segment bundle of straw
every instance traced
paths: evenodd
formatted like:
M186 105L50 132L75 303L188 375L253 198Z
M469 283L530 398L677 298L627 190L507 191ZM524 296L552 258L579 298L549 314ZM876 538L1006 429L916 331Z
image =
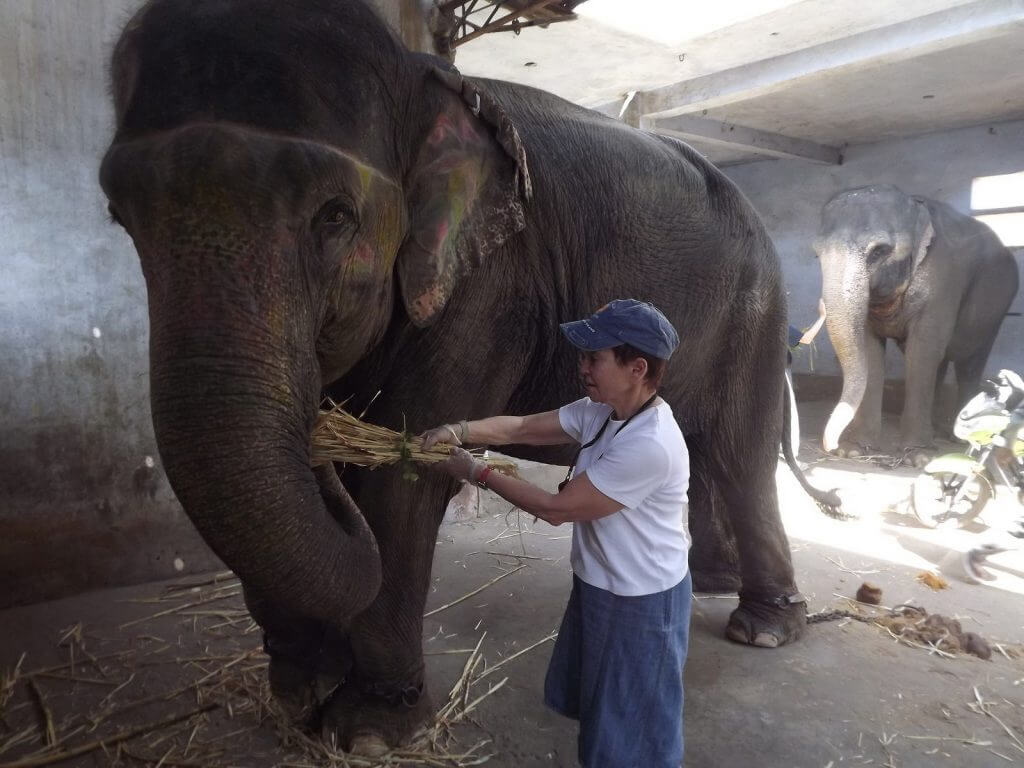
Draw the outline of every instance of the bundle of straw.
M423 450L421 437L364 422L343 409L343 404L332 403L330 409L320 411L312 436L312 464L316 466L332 462L351 464L372 469L401 462L406 465L405 478L416 479L415 473L411 471L411 463L432 464L447 460L451 447L446 444L438 444L428 450ZM496 471L511 476L517 476L515 464L510 461L483 455L483 451L470 451Z

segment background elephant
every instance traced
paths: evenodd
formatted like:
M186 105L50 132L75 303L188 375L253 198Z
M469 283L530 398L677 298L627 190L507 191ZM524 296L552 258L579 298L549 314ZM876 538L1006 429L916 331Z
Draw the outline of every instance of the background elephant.
M825 427L824 449L834 451L849 424L851 438L861 448L879 443L886 338L895 339L905 357L905 399L901 422L901 444L906 450L930 446L933 436L933 405L950 361L955 368L961 405L975 392L998 330L1018 288L1018 269L1012 255L989 227L941 202L905 194L892 185L876 185L841 192L823 207L820 233L814 245L821 264L828 331L843 371L843 392Z
M215 551L241 577L250 611L265 631L273 692L298 712L340 681L320 715L342 742L367 751L406 739L432 712L423 686L422 619L437 529L454 483L441 473L422 472L414 485L397 470L310 470L310 434L324 388L379 424L416 431L456 418L546 410L581 396L574 351L557 333L558 323L583 317L613 298L633 296L661 307L682 335L662 389L688 438L693 476L690 497L694 582L699 589L743 590L727 632L735 640L773 646L797 637L805 624L780 516L774 479L783 416L786 310L779 261L751 206L724 176L681 142L639 131L529 87L464 78L434 58L409 53L372 11L354 0L315 0L296 6L275 0L151 2L132 17L116 46L111 64L117 131L99 172L112 216L133 238L146 280L150 315L151 395L155 432L167 475L186 512ZM512 447L513 456L565 463L569 452Z

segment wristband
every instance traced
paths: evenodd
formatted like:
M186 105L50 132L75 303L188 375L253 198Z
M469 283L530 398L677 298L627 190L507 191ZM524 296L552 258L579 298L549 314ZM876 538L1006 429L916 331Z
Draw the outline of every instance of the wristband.
M460 441L464 444L467 442L468 430L468 422L465 420L460 420L459 424L461 435Z
M492 470L491 466L486 466L483 470L478 477L476 481L476 485L485 489L489 489L486 483L486 480Z

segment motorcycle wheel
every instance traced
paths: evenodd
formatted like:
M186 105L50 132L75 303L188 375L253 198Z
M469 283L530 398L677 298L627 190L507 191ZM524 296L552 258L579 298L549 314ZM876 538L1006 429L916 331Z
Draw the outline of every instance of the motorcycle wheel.
M911 506L916 519L923 527L934 528L943 522L953 519L961 526L976 518L992 495L992 478L985 472L967 477L954 473L940 472L935 474L922 473L914 480ZM954 497L962 482L967 482L967 488L954 504Z

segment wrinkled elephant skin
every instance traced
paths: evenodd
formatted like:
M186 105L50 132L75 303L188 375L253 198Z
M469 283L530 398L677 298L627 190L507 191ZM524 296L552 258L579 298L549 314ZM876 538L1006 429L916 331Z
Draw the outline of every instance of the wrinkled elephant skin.
M152 406L159 449L172 486L200 533L241 579L251 614L264 630L274 691L297 716L313 708L341 743L371 750L405 741L433 712L423 681L422 622L437 529L455 485L441 473L421 472L418 483L404 481L400 470L310 469L309 440L322 391L345 399L371 422L416 432L446 420L551 409L581 396L574 351L558 337L557 323L583 317L614 297L637 297L659 305L679 330L683 340L668 369L663 391L680 422L691 452L691 564L697 589L742 590L728 636L769 647L795 639L804 629L805 606L772 602L796 591L788 543L780 521L774 478L782 421L786 311L778 257L749 204L727 179L683 143L630 128L537 90L501 82L465 79L436 59L409 53L370 10L354 0L315 0L296 6L272 0L165 0L148 3L129 21L114 51L111 69L117 130L99 173L112 216L131 235L141 260L149 301ZM568 453L511 446L507 451L525 458L565 463Z
M1017 291L1018 271L1014 257L987 226L939 201L907 195L889 184L842 191L823 207L821 228L815 246L821 265L829 335L843 371L843 392L824 430L824 449L835 452L845 431L854 445L847 443L841 451L853 457L866 448L879 445L886 339L894 339L903 352L905 363L905 398L901 422L901 448L918 463L933 440L933 422L944 423L948 415L932 411L936 393L951 362L956 372L960 404L964 403L976 390L1001 322Z

